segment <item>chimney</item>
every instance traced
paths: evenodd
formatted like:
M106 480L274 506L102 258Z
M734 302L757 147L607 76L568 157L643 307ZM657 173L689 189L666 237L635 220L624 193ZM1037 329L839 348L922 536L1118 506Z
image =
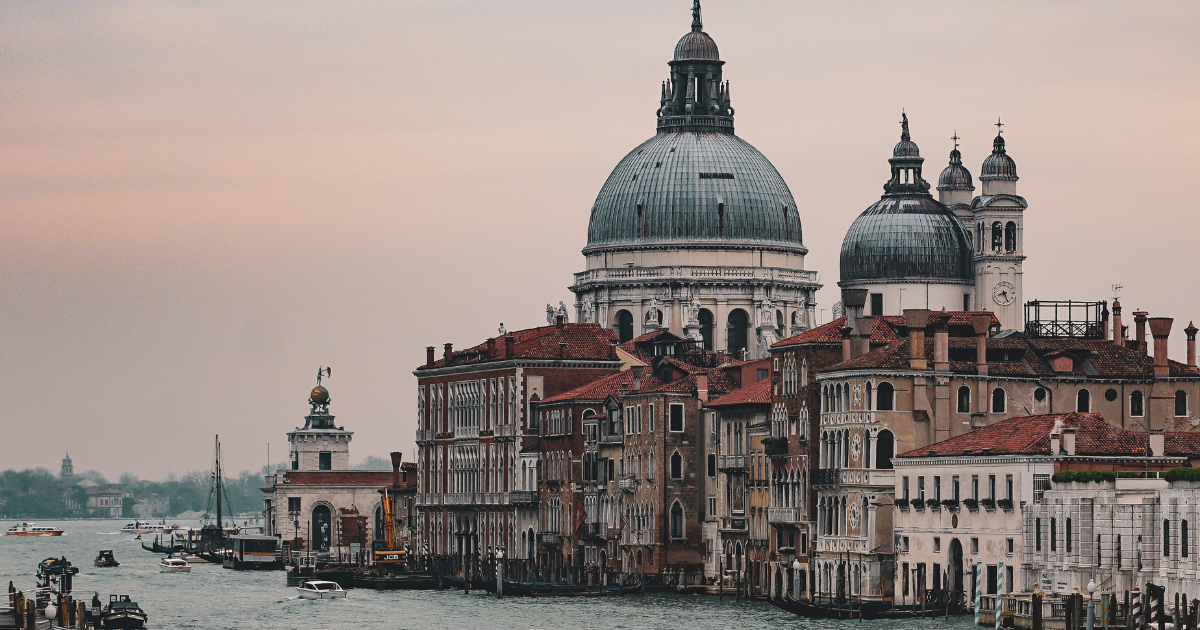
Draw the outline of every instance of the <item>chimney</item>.
M852 357L852 350L851 333L854 329L848 326L841 329L842 337L842 362L849 361Z
M1165 450L1165 437L1163 432L1160 428L1155 430L1151 430L1149 436L1149 444L1152 457L1163 457Z
M1102 311L1101 315L1102 325L1102 331L1103 339L1108 340L1109 338L1109 311L1107 303L1102 303Z
M514 346L515 342L515 338L510 335L505 337L505 358L511 358L515 356Z
M435 361L435 346L429 346L425 349L427 350L427 355L426 366L428 367L433 365Z
M398 487L400 484L400 471L402 459L402 452L391 452L390 455L391 462L393 469L393 479L392 483L393 487Z
M488 338L486 344L487 352L486 356L489 360L495 353L496 344L495 342L495 338Z
M453 354L452 343L444 343L444 354L443 356L445 365L451 365L453 362Z
M1184 331L1187 336L1187 365L1193 368L1197 366L1196 361L1196 337L1197 329L1191 321L1188 326Z
M856 319L855 326L857 332L852 340L852 355L855 357L863 355L870 351L870 338L873 330L874 322L874 318L868 317L860 317Z
M949 316L943 312L935 317L934 322L934 369L937 371L949 371L948 346L948 326Z
M1154 339L1154 373L1156 377L1165 377L1169 375L1168 354L1168 340L1173 322L1172 318L1155 317L1157 318L1149 318L1150 329Z
M868 289L842 289L842 297L843 309L847 319L847 325L854 326L858 318L863 316L866 301L868 293Z
M1050 434L1050 450L1052 456L1056 456L1060 454L1060 442L1061 438L1060 433L1053 431Z
M702 405L708 401L708 374L701 373L696 375L696 380L697 396Z
M556 327L561 330L565 325L565 317L559 314L556 318Z
M1148 354L1148 348L1146 340L1146 324L1148 316L1148 312L1142 311L1136 311L1133 313L1135 321L1136 333L1137 350L1144 354Z
M1067 455L1075 455L1076 451L1076 429L1072 427L1064 427L1062 430L1062 443Z
M977 351L976 366L978 375L988 375L988 368L986 352L986 343L987 333L991 324L991 315L974 315L972 318L972 324L976 335L977 345Z
M559 348L559 355L558 353L559 358L566 358L567 352L566 353L567 342L559 342L558 346Z
M640 381L644 366L637 365L631 366L631 370L633 377L633 384L632 386L634 390L639 390L641 385Z
M1122 320L1121 316L1122 308L1119 300L1114 300L1112 311L1112 325L1113 343L1120 346L1124 346L1124 340L1125 328L1122 324Z
M903 312L908 332L908 336L910 348L909 363L911 369L924 370L928 368L925 353L925 331L929 318L929 309L907 309Z

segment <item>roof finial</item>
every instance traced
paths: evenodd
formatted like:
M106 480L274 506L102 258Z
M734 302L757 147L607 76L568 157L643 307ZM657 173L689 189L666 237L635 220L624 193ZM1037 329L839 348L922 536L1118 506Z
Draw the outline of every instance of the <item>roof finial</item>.
M998 127L998 136L1002 134L1002 130L1003 124L1001 121L999 117L998 118L997 123L994 125Z
M956 151L959 147L958 139L959 141L960 137L957 136L957 132L955 130L954 134L951 139L954 141L954 148Z
M905 112L902 107L902 134L901 138L904 142L910 140L909 126L907 117Z
M692 24L692 31L701 31L703 27L702 26L701 11L700 0L694 0L692 12L693 19Z

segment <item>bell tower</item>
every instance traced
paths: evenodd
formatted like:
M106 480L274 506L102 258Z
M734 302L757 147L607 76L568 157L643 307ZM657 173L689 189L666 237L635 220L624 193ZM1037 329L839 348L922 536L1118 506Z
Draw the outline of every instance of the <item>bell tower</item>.
M974 222L976 309L994 311L1003 329L1024 330L1023 271L1023 214L1027 206L1026 200L1016 194L1017 171L1014 160L1006 153L1005 140L1002 135L1003 124L997 120L998 134L994 140L992 153L984 160L979 179L982 185L982 194L974 198L971 205Z
M309 400L310 414L305 417L305 425L287 434L290 448L289 469L299 471L324 470L349 470L349 444L354 433L334 424L335 417L329 413L331 398L328 390L321 383L322 377L327 378L332 370L323 367L318 370L317 385L311 390Z

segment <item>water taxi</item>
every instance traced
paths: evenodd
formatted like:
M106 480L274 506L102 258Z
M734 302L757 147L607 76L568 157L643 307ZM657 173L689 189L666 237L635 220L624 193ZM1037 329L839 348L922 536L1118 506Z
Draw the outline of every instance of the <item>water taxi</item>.
M34 523L22 522L7 529L5 534L11 536L62 536L64 531L56 527L45 527L37 526Z
M192 567L185 561L181 559L168 557L162 559L159 564L162 568L162 572L175 573L183 573L190 572Z
M131 601L129 595L111 595L109 603L103 610L97 612L100 622L100 627L104 628L127 629L138 629L143 628L147 620L147 615L135 602Z
M335 582L315 580L309 580L301 583L297 588L300 598L309 600L324 599L345 599L347 595L346 591L339 585Z
M118 567L120 564L115 558L112 550L101 550L94 561L94 566L104 568Z

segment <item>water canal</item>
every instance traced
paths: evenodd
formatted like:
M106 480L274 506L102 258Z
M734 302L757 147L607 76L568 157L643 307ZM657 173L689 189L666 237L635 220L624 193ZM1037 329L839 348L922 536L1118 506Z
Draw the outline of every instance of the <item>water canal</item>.
M964 630L972 625L967 617L933 621L873 622L806 620L779 611L766 602L720 601L715 597L654 594L628 597L563 599L496 598L484 593L465 594L453 591L351 591L347 600L308 601L295 598L295 590L285 586L283 572L237 572L208 564L196 564L190 574L160 574L157 555L144 551L132 535L119 533L126 520L89 520L85 521L39 521L39 525L55 525L67 531L63 537L0 537L0 577L5 588L10 579L20 590L33 587L36 564L47 557L66 557L81 570L75 581L76 593L98 591L105 601L108 594L129 594L149 614L151 628L212 630L239 629L395 628L484 630L522 628L548 629L577 628L683 629L720 628L728 630L779 628L812 629L863 628ZM110 569L97 569L91 564L100 549L112 549L122 566Z

